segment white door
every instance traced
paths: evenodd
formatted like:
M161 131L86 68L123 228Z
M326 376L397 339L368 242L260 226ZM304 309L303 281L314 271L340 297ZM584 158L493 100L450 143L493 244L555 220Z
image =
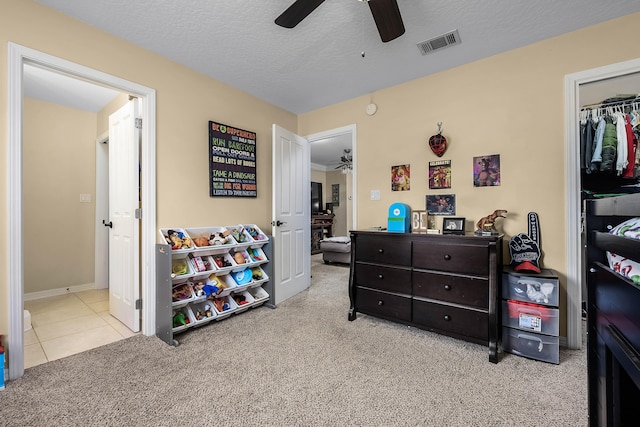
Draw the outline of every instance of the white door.
M310 147L307 140L274 124L273 129L273 162L272 191L273 195L272 208L273 264L273 278L275 297L275 305L308 288L310 283Z
M109 233L109 301L110 313L135 332L140 331L140 310L136 308L136 302L139 298L139 223L134 214L139 205L139 131L134 124L137 114L136 101L130 101L109 118L109 217L107 221L111 227Z

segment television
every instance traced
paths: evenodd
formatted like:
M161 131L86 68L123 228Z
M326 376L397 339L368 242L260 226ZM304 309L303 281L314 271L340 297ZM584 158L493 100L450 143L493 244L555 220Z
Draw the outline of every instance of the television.
M311 182L311 214L314 215L321 214L323 206L322 183L316 182Z

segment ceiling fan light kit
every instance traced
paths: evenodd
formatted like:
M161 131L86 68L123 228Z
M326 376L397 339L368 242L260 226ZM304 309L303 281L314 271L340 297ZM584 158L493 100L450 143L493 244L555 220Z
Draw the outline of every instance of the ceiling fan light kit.
M405 29L398 5L396 0L359 0L367 3L370 9L380 36L383 42L388 42L397 38L404 34ZM303 20L325 1L323 0L297 0L279 16L275 20L276 24L285 28L293 28Z

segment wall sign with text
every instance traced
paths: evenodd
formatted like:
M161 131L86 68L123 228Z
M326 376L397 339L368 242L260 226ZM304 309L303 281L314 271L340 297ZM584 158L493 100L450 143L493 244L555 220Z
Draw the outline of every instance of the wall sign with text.
M217 122L209 121L209 159L210 181L210 197L224 196L235 197L257 197L256 157L256 133L225 125Z

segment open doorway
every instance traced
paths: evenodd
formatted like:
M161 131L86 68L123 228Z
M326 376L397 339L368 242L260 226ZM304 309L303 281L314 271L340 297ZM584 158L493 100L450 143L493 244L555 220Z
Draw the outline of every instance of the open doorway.
M342 173L342 168L339 167L345 149L350 150L351 166L344 174L346 185L341 195L345 199L339 203L345 202L345 215L343 232L347 233L350 229L357 229L357 163L356 124L312 134L305 137L310 142L311 160L311 168L325 174L330 173ZM331 187L323 186L324 196L323 200L329 204L332 200Z
M140 206L145 215L141 219L141 268L140 272L142 300L155 301L155 107L155 90L67 61L9 42L9 71L8 96L9 100L8 129L8 166L7 170L8 192L8 239L15 243L8 255L9 311L8 362L9 379L17 379L24 374L24 311L24 259L25 255L23 245L23 200L22 195L23 173L23 68L25 64L29 64L136 96L142 100L142 118L144 125L141 132L141 186L147 190L142 195ZM142 332L146 335L153 335L155 331L155 304L149 303L142 306Z
M25 331L24 338L24 364L26 368L81 352L131 336L139 329L139 319L132 330L112 315L113 309L110 305L108 239L110 230L99 222L109 219L108 162L108 133L110 116L130 101L128 95L25 63L23 67L23 167L22 212L23 234ZM96 143L96 133L106 133L106 139Z
M322 256L316 240L321 240L328 235L337 238L345 238L349 237L349 231L357 228L357 188L356 125L352 125L329 130L307 136L310 146L311 169L310 173L312 182L321 183L323 205L320 209L322 215L312 215L311 245L312 261L311 266L315 265ZM318 219L319 225L314 226L314 217ZM332 224L327 227L327 221Z
M583 261L583 255L581 217L582 211L581 188L579 117L578 113L584 103L581 99L581 88L585 89L588 85L600 82L608 82L615 86L615 79L640 74L640 59L628 61L584 71L565 76L565 94L566 178L565 189L566 201L566 227L567 233L566 240L567 302L567 347L572 348L582 348L582 325L583 277L585 273L585 265ZM611 86L613 90L617 91L622 89Z

